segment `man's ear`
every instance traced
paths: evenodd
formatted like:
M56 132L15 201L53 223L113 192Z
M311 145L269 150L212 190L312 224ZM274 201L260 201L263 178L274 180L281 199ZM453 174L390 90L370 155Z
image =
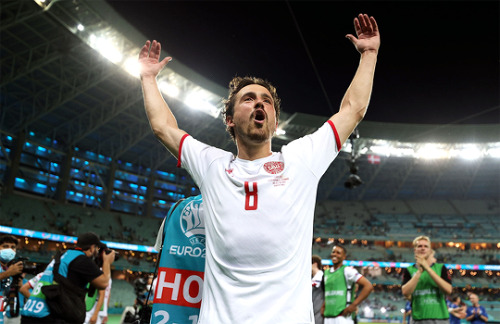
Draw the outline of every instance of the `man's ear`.
M233 120L233 116L226 116L226 125L232 127L234 126Z

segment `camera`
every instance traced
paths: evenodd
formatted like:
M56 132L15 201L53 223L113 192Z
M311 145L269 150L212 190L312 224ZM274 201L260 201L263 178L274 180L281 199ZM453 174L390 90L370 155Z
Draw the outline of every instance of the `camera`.
M152 306L148 302L149 292L151 288L151 283L149 278L139 278L134 281L134 290L136 297L136 302L134 305L133 310L126 311L123 316L124 316L123 324L145 324L150 323L150 321L152 310Z
M20 283L22 280L24 274L30 274L35 275L38 273L36 264L32 262L29 262L29 258L20 256L10 261L6 266L10 266L19 262L22 262L23 266L23 270L22 273L12 276L11 279L12 280L8 291L6 297L6 303L9 307L11 317L18 317L20 308L19 301L19 295Z
M19 262L23 262L23 273L32 274L34 275L37 274L37 267L35 263L31 262L29 262L30 259L26 257L22 257L20 256L8 262L7 266L10 266ZM21 277L21 274L17 275L15 276Z
M100 267L102 267L103 261L103 254L110 254L113 250L110 249L105 245L99 249L99 254L97 258L95 259L95 263ZM117 261L120 257L119 253L115 250L115 256L114 261Z

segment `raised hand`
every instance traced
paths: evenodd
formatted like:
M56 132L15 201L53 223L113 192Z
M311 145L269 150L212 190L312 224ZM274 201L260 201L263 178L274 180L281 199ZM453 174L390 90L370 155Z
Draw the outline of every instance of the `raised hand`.
M359 53L362 53L366 51L373 51L377 53L380 46L380 35L379 31L378 26L374 18L369 16L365 14L359 14L357 18L354 18L354 27L356 32L357 38L351 34L347 34L346 36L354 45Z
M159 74L162 69L166 66L168 62L172 60L172 57L167 57L160 61L159 59L161 54L161 44L154 39L152 43L148 40L145 44L141 49L139 56L140 74L141 78L150 76L155 77Z

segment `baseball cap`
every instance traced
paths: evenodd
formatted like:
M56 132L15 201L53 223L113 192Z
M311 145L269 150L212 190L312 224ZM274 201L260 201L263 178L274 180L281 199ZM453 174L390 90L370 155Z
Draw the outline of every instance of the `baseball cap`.
M77 246L82 247L89 247L94 244L98 246L97 247L101 248L106 247L106 245L100 241L99 236L96 234L92 232L86 232L88 233L84 233L79 236L78 235Z

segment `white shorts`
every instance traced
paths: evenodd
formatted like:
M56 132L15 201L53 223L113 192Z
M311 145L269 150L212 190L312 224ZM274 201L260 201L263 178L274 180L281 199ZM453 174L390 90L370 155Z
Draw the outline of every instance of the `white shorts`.
M329 318L324 318L324 324L353 324L354 322L351 317L337 316L339 317Z

